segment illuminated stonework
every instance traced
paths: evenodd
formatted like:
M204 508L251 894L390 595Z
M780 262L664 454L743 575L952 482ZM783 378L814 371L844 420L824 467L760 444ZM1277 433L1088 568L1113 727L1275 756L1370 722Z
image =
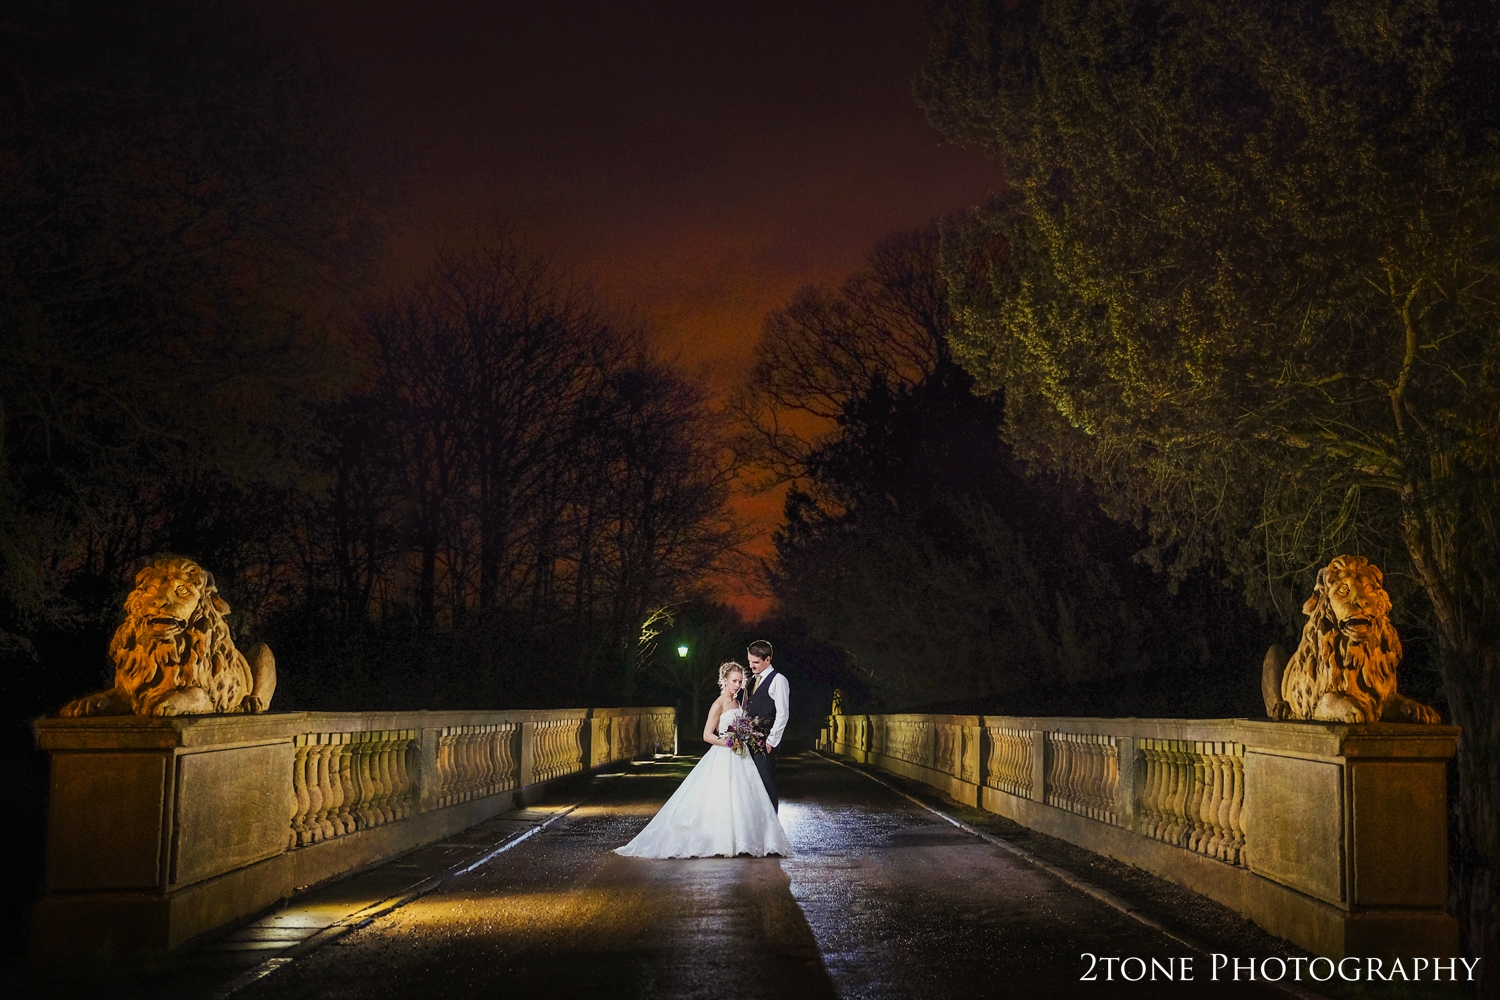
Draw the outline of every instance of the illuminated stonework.
M234 646L225 617L230 609L217 590L213 576L189 558L159 557L136 574L135 587L124 602L126 617L111 639L109 653L115 667L115 687L71 701L58 712L65 717L100 715L191 715L267 711L276 687L275 657L264 643L251 647L248 659Z
M1397 693L1397 669L1402 656L1402 645L1389 617L1391 602L1383 586L1382 571L1361 556L1340 555L1319 572L1314 592L1301 609L1308 617L1299 646L1288 662L1279 646L1269 650L1264 661L1262 682L1268 717L1279 719L1296 719L1351 723L1397 722L1437 724L1441 721L1435 709Z

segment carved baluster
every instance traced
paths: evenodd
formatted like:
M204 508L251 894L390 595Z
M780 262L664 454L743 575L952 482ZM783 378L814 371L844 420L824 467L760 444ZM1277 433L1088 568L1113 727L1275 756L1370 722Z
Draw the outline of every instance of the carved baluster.
M1016 793L1029 795L1030 790L1029 771L1031 740L1029 736L1021 737L1017 736L1007 737L1008 752L1007 775L1012 782Z
M401 789L401 814L402 818L414 815L417 810L415 777L417 764L417 730L413 729L404 731L404 737L402 741L400 757Z
M493 743L493 765L494 773L493 794L504 790L509 787L508 779L509 775L509 746L510 732L509 727L503 724L498 724L495 728Z
M382 822L381 814L375 806L380 796L380 788L378 770L378 734L373 731L363 731L358 734L360 739L358 745L360 776L362 787L360 819L362 828L373 828Z
M313 783L309 790L310 796L308 825L315 831L315 842L330 838L335 832L327 817L332 800L328 771L328 736L324 734L314 734L310 736L309 755L309 776Z
M1047 776L1045 801L1049 804L1055 805L1059 803L1064 792L1062 781L1064 759L1058 734L1050 732L1045 735L1048 755L1046 772Z
M499 790L499 726L487 726L484 737L484 795L495 795Z
M1005 773L1007 777L1013 784L1012 791L1018 791L1021 785L1023 777L1022 760L1024 756L1024 750L1029 746L1029 739L1023 740L1011 735L1006 736L1006 754Z
M1065 766L1063 776L1064 798L1064 806L1075 812L1083 812L1086 808L1083 803L1085 758L1082 752L1083 748L1074 734L1064 733L1058 735L1065 755Z
M1155 768L1151 752L1148 748L1151 741L1145 738L1138 738L1127 741L1135 758L1134 766L1136 775L1134 813L1135 829L1144 836L1153 836L1154 825L1152 791Z
M474 737L469 726L458 726L453 732L453 768L459 777L453 784L453 802L468 802L474 788Z
M1161 742L1165 774L1163 809L1164 824L1161 839L1169 843L1176 844L1181 831L1179 801L1184 794L1181 756L1175 745L1176 741L1166 740Z
M1213 855L1221 860L1229 860L1232 837L1228 822L1231 803L1233 779L1230 761L1231 753L1231 744L1219 741L1216 745L1215 760L1217 791L1212 817L1212 822L1215 829L1215 841L1213 845Z
M550 731L550 719L538 722L537 727L531 735L531 746L532 774L537 775L537 781L543 781L552 776L547 773L547 735Z
M293 790L296 800L296 810L291 818L289 847L301 846L308 842L305 821L309 809L310 799L306 778L307 735L297 735L294 740L293 781Z
M1180 845L1191 850L1198 831L1198 825L1195 806L1201 803L1201 794L1202 780L1198 754L1192 741L1180 741L1186 787L1186 794L1183 799L1182 810L1183 830L1179 840Z
M513 787L512 777L514 764L512 747L514 739L514 732L512 727L505 725L501 725L497 734L497 792Z
M454 786L456 782L456 772L453 746L455 738L452 727L444 727L439 738L438 759L438 769L440 777L440 805L445 806L453 804L456 800L454 796Z
M1173 741L1178 770L1177 792L1173 800L1173 810L1176 827L1173 843L1179 846L1187 846L1193 825L1190 812L1190 803L1195 790L1194 779L1193 755L1189 741Z
M289 783L286 787L286 810L287 814L286 841L286 850L293 850L297 845L297 833L295 827L298 816L302 809L297 791L297 768L295 756L296 737L293 738L294 754Z
M395 821L396 817L396 802L398 791L396 768L396 751L398 744L398 734L393 731L384 731L382 735L382 775L386 788L386 794L381 806L387 822Z
M350 732L347 753L349 763L350 791L346 804L356 830L366 829L369 825L365 813L368 794L368 780L367 767L363 752L363 744L364 734L360 732Z
M997 779L994 783L1000 788L1014 793L1015 788L1014 779L1016 771L1014 766L1015 750L1015 742L1006 730L993 727L991 747L995 762L991 773Z
M322 758L324 802L320 817L325 833L325 839L335 837L343 832L337 817L338 809L342 799L342 787L338 771L339 741L338 733L322 734L321 760Z
M386 758L387 774L390 784L385 810L390 820L394 821L404 817L403 801L406 741L404 737L404 731L390 731L388 734Z
M479 765L480 776L475 797L482 798L492 794L494 766L493 752L493 724L477 727L476 736L476 752Z
M1106 792L1108 770L1107 766L1106 749L1104 741L1107 737L1095 735L1090 738L1089 747L1091 776L1090 789L1091 804L1094 818L1104 821L1108 821L1109 802Z
M390 783L390 789L386 804L386 810L391 821L401 818L401 802L402 770L406 744L403 731L388 731L387 736L386 763L387 773Z
M1230 811L1229 822L1234 838L1232 851L1234 864L1245 865L1247 844L1245 834L1241 825L1241 814L1244 798L1243 746L1235 745L1234 754L1231 760L1233 779L1232 806Z
M549 777L548 770L549 763L548 758L547 741L550 723L548 719L537 722L533 735L533 770L536 780L541 781L545 780Z
M1241 863L1240 849L1242 842L1238 829L1239 809L1243 797L1242 774L1240 770L1242 748L1239 744L1226 743L1224 762L1225 802L1221 810L1221 821L1225 830L1225 847L1224 860L1234 864Z
M1197 742L1186 742L1185 747L1191 782L1185 806L1185 817L1188 825L1187 836L1187 845L1190 850L1198 851L1205 832L1201 816L1205 784L1204 760L1201 751L1202 744Z
M1217 833L1216 820L1218 810L1217 797L1221 794L1218 782L1218 768L1216 744L1210 741L1200 743L1200 753L1203 763L1203 774L1204 790L1197 813L1199 822L1203 831L1200 837L1197 850L1201 853L1212 856L1215 850Z
M1079 749L1083 751L1086 773L1086 814L1092 819L1102 819L1102 788L1103 782L1102 747L1097 736L1093 734L1087 734L1080 743Z
M1094 818L1095 795L1094 746L1091 734L1078 734L1070 740L1077 758L1077 811L1084 815Z
M1163 780L1161 804L1162 824L1159 839L1169 843L1175 843L1177 820L1174 805L1179 794L1180 778L1181 773L1177 756L1170 740L1160 740L1159 745L1163 769Z
M371 808L371 802L375 794L375 784L372 776L371 733L364 731L351 734L352 739L351 748L353 756L351 771L355 778L356 794L354 813L358 829L366 829L376 825L376 815Z
M353 787L350 771L348 733L331 734L332 746L330 785L336 799L329 815L338 835L346 834L355 830L355 823L349 809Z
M497 790L501 791L513 787L516 752L516 731L513 725L503 724L498 727L497 740Z
M1230 822L1230 814L1233 802L1233 770L1232 765L1233 743L1220 743L1216 760L1220 793L1217 800L1214 821L1217 832L1215 848L1215 857L1225 861L1233 862L1233 833Z
M1210 741L1200 741L1197 745L1197 756L1201 762L1200 767L1202 791L1194 811L1196 826L1200 832L1195 835L1196 845L1194 849L1199 853L1212 854L1211 846L1214 833L1213 818L1217 813L1217 807L1214 801L1217 767L1214 758L1214 744Z
M411 784L408 767L411 742L408 730L400 730L393 733L391 760L391 773L393 785L393 791L390 803L394 819L403 819L410 815L408 803L408 794Z
M1104 767L1105 773L1103 793L1103 807L1107 820L1113 824L1119 824L1117 797L1119 785L1119 744L1110 736L1108 745L1102 748L1104 752Z
M1106 820L1106 804L1104 793L1106 774L1103 737L1096 735L1090 735L1086 746L1090 771L1089 786L1090 816L1095 819Z
M1197 852L1216 857L1219 835L1217 825L1218 803L1222 793L1219 771L1218 743L1210 740L1199 744L1203 767L1204 792L1198 810L1199 821L1203 829L1197 848Z
M382 823L390 822L395 818L390 803L394 789L391 773L392 740L390 731L378 731L375 747L375 764L379 793L373 805L377 811Z
M381 765L381 752L382 734L378 731L370 731L365 734L365 741L362 746L367 762L367 772L369 793L366 805L366 812L369 818L369 825L373 827L381 825L387 820L382 806L387 793L387 787Z

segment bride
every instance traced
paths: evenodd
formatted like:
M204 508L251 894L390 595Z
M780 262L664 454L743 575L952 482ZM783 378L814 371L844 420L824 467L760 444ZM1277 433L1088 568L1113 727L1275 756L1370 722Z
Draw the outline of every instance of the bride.
M791 848L752 757L729 749L724 736L733 720L744 713L736 699L744 684L744 668L736 662L726 662L719 667L720 696L711 706L703 736L712 746L647 826L628 844L615 850L618 854L635 857L670 858L777 854L790 857Z

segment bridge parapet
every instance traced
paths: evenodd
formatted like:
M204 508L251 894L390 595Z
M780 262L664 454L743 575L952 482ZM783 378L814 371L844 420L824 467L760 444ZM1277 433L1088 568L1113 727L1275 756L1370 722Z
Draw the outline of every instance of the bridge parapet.
M1396 724L1354 725L1241 719L1205 720L908 715L831 715L821 737L824 748L932 785L953 798L1170 879L1230 906L1277 935L1327 957L1416 955L1449 957L1458 954L1458 925L1446 911L1448 862L1446 770L1460 732L1456 727Z
M567 710L331 713L309 712L209 716L48 718L32 724L39 747L51 755L45 896L36 907L32 928L32 954L46 956L108 947L114 950L170 949L289 897L296 890L443 838L539 796L548 782L657 750L675 751L676 712L670 707Z

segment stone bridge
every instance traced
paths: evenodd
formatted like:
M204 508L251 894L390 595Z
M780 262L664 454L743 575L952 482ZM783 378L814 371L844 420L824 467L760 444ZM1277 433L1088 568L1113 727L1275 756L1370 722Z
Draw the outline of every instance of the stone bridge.
M1451 969L1458 938L1446 901L1445 767L1458 733L1453 728L1251 721L1116 720L912 715L830 717L815 747L782 761L782 813L794 857L644 861L611 854L646 823L694 761L674 755L676 726L671 708L479 713L316 713L164 719L41 720L36 735L53 760L45 895L33 918L34 986L65 995L47 969L134 950L171 954L140 995L279 997L530 995L983 997L1010 985L1065 995L1312 996L1332 960L1312 970L1310 958L1353 959L1361 974L1441 960Z

